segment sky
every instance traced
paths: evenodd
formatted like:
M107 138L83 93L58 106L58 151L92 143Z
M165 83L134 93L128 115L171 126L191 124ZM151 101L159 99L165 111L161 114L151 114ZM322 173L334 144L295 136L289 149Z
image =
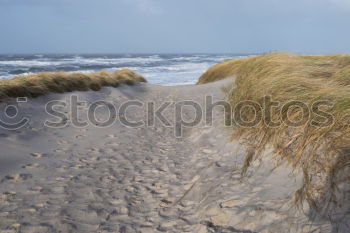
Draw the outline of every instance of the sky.
M7 53L251 53L284 52L311 54L350 53L350 0L0 0L0 54Z

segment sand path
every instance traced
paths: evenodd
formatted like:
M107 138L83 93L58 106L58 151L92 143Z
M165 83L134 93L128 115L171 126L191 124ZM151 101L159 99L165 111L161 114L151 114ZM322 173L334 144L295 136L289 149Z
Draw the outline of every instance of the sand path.
M144 102L154 102L156 108L166 101L193 100L204 106L205 95L212 95L215 101L225 99L222 87L230 85L231 80L225 80L216 83L194 86L163 87L146 84L116 88L105 88L99 92L78 92L66 94L55 94L30 100L20 107L20 114L30 117L31 121L26 127L15 131L0 129L0 171L1 175L0 192L0 232L193 232L309 232L315 229L329 230L319 225L310 224L306 217L298 215L294 216L288 205L299 178L290 177L288 168L280 168L271 173L272 163L267 161L260 170L244 180L240 179L240 171L244 150L238 143L230 140L231 130L223 125L222 108L216 108L213 119L214 127L204 127L204 121L192 128L185 128L183 136L177 139L174 134L174 127L166 127L156 120L154 127L145 126L134 128L127 127L118 122L107 128L103 128L92 125L81 128L69 126L59 129L54 129L43 126L43 119L51 119L44 110L44 104L50 100L60 99L67 102L71 95L78 95L79 100L91 103L98 100L108 101L118 106L129 100L138 100ZM131 107L127 113L127 119L137 121L146 119L145 107ZM174 124L174 108L170 107L163 115ZM195 116L192 108L184 108L182 114L189 120ZM97 113L97 119L106 119L106 110ZM85 119L86 107L80 105L81 119Z

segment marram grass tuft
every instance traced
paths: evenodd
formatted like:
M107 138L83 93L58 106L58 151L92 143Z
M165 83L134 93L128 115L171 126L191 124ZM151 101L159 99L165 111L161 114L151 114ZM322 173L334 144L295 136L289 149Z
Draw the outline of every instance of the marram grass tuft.
M343 212L347 211L346 199L350 189L350 55L306 56L287 54L267 54L267 55L228 61L214 66L201 76L198 82L200 84L231 77L235 78L235 86L227 94L232 107L243 101L253 101L261 106L265 106L263 100L268 96L274 101L278 102L280 106L272 107L269 118L274 122L280 120L282 115L288 115L290 121L298 121L301 116L301 110L297 108L288 112L284 112L284 104L293 101L302 102L311 109L314 103L320 101L328 103L322 110L327 112L332 120L331 124L321 127L310 123L319 117L321 121L326 119L312 113L306 123L297 127L293 127L283 122L273 128L263 120L253 127L243 127L236 124L233 128L235 138L241 140L248 148L245 164L242 170L242 175L246 172L252 161L260 160L269 146L273 148L277 164L288 163L292 165L296 171L302 171L304 179L302 187L296 191L295 200L297 204L302 204L305 200L314 210L328 212L340 208ZM241 117L248 120L255 117L255 113L248 108L241 111Z
M6 98L27 97L32 98L52 93L60 93L76 91L100 90L102 87L107 86L116 87L122 84L132 85L138 82L147 82L142 76L127 69L124 69L117 72L108 72L82 73L51 72L46 72L24 76L20 76L10 79L0 81L0 101Z

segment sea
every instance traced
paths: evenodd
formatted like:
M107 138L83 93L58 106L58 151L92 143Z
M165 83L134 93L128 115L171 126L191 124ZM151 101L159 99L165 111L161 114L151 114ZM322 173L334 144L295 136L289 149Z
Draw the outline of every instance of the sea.
M80 72L87 73L105 70L106 71L117 71L121 69L128 68L142 75L147 79L149 83L168 86L194 84L203 73L210 67L216 64L227 60L236 59L249 56L253 56L253 54L41 54L17 55L0 55L0 79L8 79L15 76L23 75L27 75L40 72L66 71L67 72Z

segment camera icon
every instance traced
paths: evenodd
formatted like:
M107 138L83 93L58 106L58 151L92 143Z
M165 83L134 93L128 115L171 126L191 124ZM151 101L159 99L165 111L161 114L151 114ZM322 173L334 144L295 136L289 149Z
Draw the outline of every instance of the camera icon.
M25 97L20 97L16 99L16 101L17 105L13 104L7 105L4 109L4 113L0 120L0 127L7 130L17 130L25 126L29 121L30 120L26 117L19 117L18 115L19 113L18 104L27 102L27 98Z

